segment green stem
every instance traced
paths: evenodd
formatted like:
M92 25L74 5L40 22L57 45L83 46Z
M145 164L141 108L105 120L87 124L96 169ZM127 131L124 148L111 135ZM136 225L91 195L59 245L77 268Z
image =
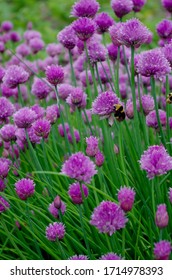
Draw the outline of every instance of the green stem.
M120 59L120 45L118 48L117 58L116 67L116 72L115 70L116 74L116 83L115 84L116 92L119 98L120 94L119 83L119 73Z
M76 78L73 65L73 60L71 50L69 50L69 57L71 69L72 79L73 84L76 88L77 85Z
M21 93L20 86L19 84L18 87L18 96L19 102L22 107L24 107L24 101Z

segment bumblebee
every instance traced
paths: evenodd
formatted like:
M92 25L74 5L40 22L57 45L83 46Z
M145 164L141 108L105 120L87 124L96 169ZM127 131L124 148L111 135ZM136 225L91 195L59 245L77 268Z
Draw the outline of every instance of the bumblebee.
M125 113L122 105L120 104L115 104L113 105L114 109L114 115L117 121L121 122L122 121L125 119Z
M171 104L172 104L172 93L170 93L167 98L166 101L166 103Z

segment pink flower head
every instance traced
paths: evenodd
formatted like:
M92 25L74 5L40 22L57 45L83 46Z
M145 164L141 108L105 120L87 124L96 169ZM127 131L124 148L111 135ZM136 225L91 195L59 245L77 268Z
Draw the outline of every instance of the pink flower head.
M61 212L63 216L66 210L66 204L62 201L61 200L60 208L57 209L55 206L54 201L49 205L48 211L49 209L49 211L55 218L59 218L59 209Z
M121 257L116 254L112 253L108 253L106 254L101 256L100 259L101 260L121 260Z
M115 46L119 46L121 45L120 36L120 30L122 27L122 23L120 22L118 23L116 23L109 28L109 31L112 42Z
M37 53L44 48L44 44L45 45L42 39L38 38L34 38L30 40L29 43L30 48L33 54L36 54Z
M93 157L97 154L98 150L98 140L96 137L92 136L89 136L91 137L87 137L86 140L87 147L86 150L86 154L91 157Z
M75 255L71 257L67 260L88 260L88 257L84 255Z
M48 120L44 119L40 119L36 120L32 125L33 130L34 129L36 135L43 138L47 138L50 132L51 128L50 122Z
M163 146L153 145L155 146L150 146L144 153L141 157L140 161L139 161L141 168L141 169L146 170L147 174L147 176L149 179L153 179L155 176L159 176L165 174L170 170L172 169L172 157L169 156L166 150Z
M133 8L133 1L131 0L111 0L111 6L114 12L118 18L122 18L125 15L131 12Z
M83 202L83 198L87 198L89 193L88 189L83 183L82 186L82 192L81 191L80 183L76 182L69 186L69 190L68 193L71 199L74 204L82 204ZM82 193L83 192L83 195Z
M134 18L127 21L121 25L119 38L121 43L122 44L128 47L133 46L137 48L139 47L146 42L149 34L148 30L138 19Z
M104 156L102 152L98 151L95 156L95 162L96 166L101 167L103 165L104 161Z
M97 172L95 168L95 164L86 156L81 152L77 152L77 153L71 155L68 160L65 161L62 167L62 173L70 177L71 178L88 183L92 180L91 179Z
M57 239L60 240L64 238L65 232L65 227L63 223L59 223L55 222L51 224L49 224L49 225L46 229L46 238L51 241L55 242Z
M172 249L171 243L169 241L163 240L159 242L154 244L155 245L154 248L154 255L156 260L168 260Z
M36 114L37 115L37 119L43 118L44 117L45 109L38 104L34 104L31 108Z
M133 2L134 7L133 5L133 11L136 12L140 12L143 7L147 1L148 0L132 0Z
M70 106L72 111L75 111L76 107L79 108L85 108L86 106L86 102L87 96L83 91L81 88L77 87L73 87L73 88L70 94L67 98L66 101Z
M163 19L165 20L163 20L159 23L158 24L156 28L157 32L160 37L161 38L165 39L168 38L172 38L172 24L171 20Z
M30 197L34 194L35 190L35 185L33 180L24 178L20 180L15 183L15 189L18 196L21 200L25 200L29 197Z
M1 157L0 160L0 178L3 179L7 177L10 167L11 163L11 161L5 158Z
M96 25L94 21L92 19L83 17L84 18L80 18L72 23L74 24L72 25L75 32L75 33L80 40L85 41L86 41L95 33L96 29Z
M70 127L68 123L65 123L64 126L61 124L58 125L58 130L61 137L64 137L65 135L64 128L66 132L66 133L70 132Z
M3 82L10 88L14 88L18 86L20 84L24 83L28 80L29 76L29 74L20 66L15 65L11 65L7 70L3 78Z
M147 115L152 111L153 111L155 106L153 97L149 95L143 95L141 98L142 107L145 115Z
M124 186L123 188L122 186L118 192L118 200L120 204L121 209L125 211L126 212L130 211L132 209L135 197L135 191L131 188Z
M62 45L60 44L51 43L47 45L46 50L47 54L52 57L56 57L54 56L61 54L62 50Z
M108 53L108 57L109 55L110 60L114 61L112 62L116 61L118 53L118 47L116 46L112 43L113 44L109 44L107 47Z
M96 227L99 231L101 233L108 233L110 236L118 230L125 227L125 225L128 220L125 216L124 212L123 211L116 203L109 201L104 201L100 203L100 205L95 208L91 217L91 219L90 223Z
M20 35L18 35L20 34L14 31L13 31L11 32L10 33L10 40L15 43L15 42L19 42L21 39Z
M0 130L0 135L2 139L6 142L16 140L16 134L15 136L16 129L15 125L11 124L7 124L3 126Z
M150 112L146 117L146 123L148 127L152 127L156 129L158 128L158 122L156 114L156 111L154 110ZM161 124L164 128L166 125L166 112L160 109L158 111L160 119Z
M10 206L10 205L1 195L0 197L0 214L7 210Z
M75 30L74 32L72 25L70 25L66 27L58 33L57 38L60 43L66 48L70 50L74 48L76 44L77 38L75 34Z
M8 21L3 21L1 25L1 27L2 31L7 32L8 32L13 29L13 25L12 22Z
M66 100L66 98L70 95L73 90L74 87L69 84L60 84L58 87L58 93L60 98L64 100Z
M98 27L97 30L97 32L101 34L107 32L110 26L112 26L114 22L113 18L110 17L108 13L103 12L98 14L97 14L95 18L95 21Z
M46 119L52 124L54 124L56 121L60 116L60 114L58 106L55 104L51 105L46 108Z
M39 99L45 99L48 95L52 89L51 88L44 79L34 78L34 82L33 82L31 91L33 95L34 95Z
M36 119L36 113L31 109L27 107L22 107L24 108L19 109L13 116L14 121L18 128L27 128L31 126L32 124Z
M155 218L155 222L157 226L157 227L162 228L166 227L168 225L169 219L168 213L166 209L166 205L165 204L162 204L158 205L158 206Z
M161 2L163 6L168 12L172 13L172 4L171 0L161 0Z
M94 17L97 12L98 11L100 7L99 3L95 0L80 0L76 2L75 3L72 7L71 15L75 17Z
M91 41L88 45L88 54L90 61L92 64L96 63L100 61L105 61L106 59L107 53L107 49L100 43L94 40L95 41Z
M58 65L50 65L52 66L48 66L46 70L46 77L49 83L55 86L58 84L62 83L64 79L64 72L62 67Z

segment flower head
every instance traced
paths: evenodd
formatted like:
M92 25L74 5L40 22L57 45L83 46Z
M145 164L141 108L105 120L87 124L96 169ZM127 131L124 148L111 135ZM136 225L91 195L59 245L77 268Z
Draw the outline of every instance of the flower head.
M1 195L0 197L0 214L7 210L10 206L10 205Z
M98 150L98 151L95 156L95 162L96 166L101 167L103 165L105 157L104 159L104 157L103 153Z
M107 46L108 54L109 57L113 62L116 61L118 53L118 47L116 46L112 43L113 44L110 44Z
M156 129L158 128L158 122L156 114L156 111L154 110L150 112L146 117L146 123L148 127L152 127ZM158 110L160 121L162 126L165 127L166 125L166 112L160 109Z
M134 7L133 5L133 11L136 12L142 11L141 10L142 8L145 4L147 0L132 0L133 2Z
M171 38L172 36L172 24L171 20L163 19L165 20L163 20L159 23L158 24L156 28L157 32L160 37L161 38L165 39L167 38Z
M141 157L140 161L141 169L146 170L147 174L148 179L152 179L156 176L162 175L167 173L168 171L172 169L172 157L169 156L166 150L163 146L153 145L155 146L150 146L144 153Z
M155 106L153 97L149 95L142 95L141 98L142 107L145 115L148 115L150 112L154 110L154 106Z
M46 108L46 119L52 124L56 122L56 121L60 116L60 114L58 106L55 104L51 105Z
M161 0L161 2L163 6L168 12L172 13L172 4L171 0Z
M16 126L12 124L7 124L3 126L0 130L0 135L2 139L6 142L16 140L16 136L15 134L16 130Z
M163 54L161 50L157 49L153 49L148 51L142 52L139 58L138 65L138 70L141 75L148 77L152 76L156 77L160 77L169 73L171 70L170 66L167 60Z
M103 12L98 14L97 14L95 18L95 22L96 22L98 29L97 27L97 32L101 34L107 32L109 28L109 27L113 25L114 21L109 15L108 13Z
M121 209L125 211L126 212L130 211L132 209L135 197L135 191L131 188L124 186L123 188L122 186L118 192L118 200L120 204Z
M118 18L122 18L125 15L131 12L133 8L133 1L131 0L111 0L111 6L114 12Z
M160 206L159 204L156 212L155 221L156 225L160 228L163 228L167 226L168 224L169 218L168 213L166 209L166 205L164 204L160 204Z
M127 21L121 25L119 38L121 43L122 44L128 47L133 46L137 48L138 47L146 42L148 37L149 33L148 29L137 19L135 18Z
M28 80L29 76L29 75L21 66L15 65L11 65L7 70L3 78L3 82L10 88L14 88L18 86L20 84L24 83Z
M99 3L95 0L80 0L76 2L75 3L72 7L71 15L75 17L94 17L97 12L98 11L100 7Z
M73 89L72 89L70 94L67 98L66 101L70 106L72 111L75 111L76 107L79 108L85 108L86 104L87 95L85 94L81 88L77 87L73 87Z
M30 48L33 54L36 54L37 53L44 48L44 44L45 45L42 39L40 38L34 38L30 40L29 43Z
M1 27L4 32L8 32L13 29L13 25L12 22L8 21L3 21L1 25Z
M15 189L18 196L21 200L25 200L29 197L30 197L34 194L35 190L35 185L33 180L24 178L20 180L15 183Z
M109 28L109 31L112 42L115 46L119 46L121 45L120 36L120 30L122 27L122 23L120 22L118 23L117 23L113 25Z
M154 255L156 260L168 260L172 249L171 243L169 241L163 240L157 243L155 243L154 250Z
M96 29L96 25L94 21L92 19L83 17L84 18L80 18L72 23L74 24L72 25L75 32L75 33L80 40L85 41L86 41L95 33Z
M43 138L47 138L50 132L51 128L50 122L46 119L40 119L36 120L32 125L33 130L34 129L36 135Z
M57 210L57 207L55 207L54 200L49 206L48 211L49 209L49 211L55 218L59 218L59 209L61 212L63 216L66 210L66 204L62 201L60 201L61 203L60 202L60 206Z
M3 179L7 177L10 167L11 163L12 162L8 159L1 157L0 160L0 178Z
M95 156L98 151L98 139L96 137L92 136L88 137L86 139L87 148L86 149L86 154L91 157Z
M1 178L0 179L0 192L3 192L6 187L5 180Z
M57 38L60 43L66 48L69 49L69 50L74 48L76 44L77 38L75 34L75 30L74 32L72 25L70 25L66 27L58 33Z
M63 239L63 238L65 234L65 227L63 223L59 223L55 222L53 224L49 224L49 225L46 229L46 238L49 240L55 242L58 238L59 240Z
M116 203L109 201L104 201L100 203L100 205L95 208L91 217L91 219L90 223L96 227L97 227L100 233L108 233L110 236L118 230L125 227L126 222L128 221L123 211Z
M45 79L34 78L34 82L33 82L31 90L32 94L36 96L39 99L45 99L48 95L52 89L51 88L46 82L46 81L43 80Z
M27 128L31 126L32 124L36 119L36 113L31 109L27 107L22 107L24 108L19 109L13 116L14 121L17 126L17 127L22 128Z
M108 253L106 254L101 256L100 259L101 260L121 260L121 257L116 254L112 253Z
M50 65L52 66L48 66L46 70L46 77L49 83L56 86L58 84L62 83L64 78L64 72L62 67L58 65Z
M66 160L62 167L62 173L70 177L71 178L88 183L92 180L91 179L97 172L95 168L95 164L86 156L81 152L78 152L70 156L68 160Z
M86 198L88 197L89 192L87 187L83 184L82 184L80 188L80 183L76 182L77 183L72 184L69 186L69 190L68 193L71 199L74 204L82 204L83 202L83 197ZM81 193L81 189L82 187L82 191ZM82 193L83 191L83 195Z

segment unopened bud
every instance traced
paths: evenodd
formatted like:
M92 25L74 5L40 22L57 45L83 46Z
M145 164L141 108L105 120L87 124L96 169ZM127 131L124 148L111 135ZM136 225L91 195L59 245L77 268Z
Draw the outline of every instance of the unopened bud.
M54 200L54 205L56 209L60 209L61 207L61 200L60 196L56 196Z

